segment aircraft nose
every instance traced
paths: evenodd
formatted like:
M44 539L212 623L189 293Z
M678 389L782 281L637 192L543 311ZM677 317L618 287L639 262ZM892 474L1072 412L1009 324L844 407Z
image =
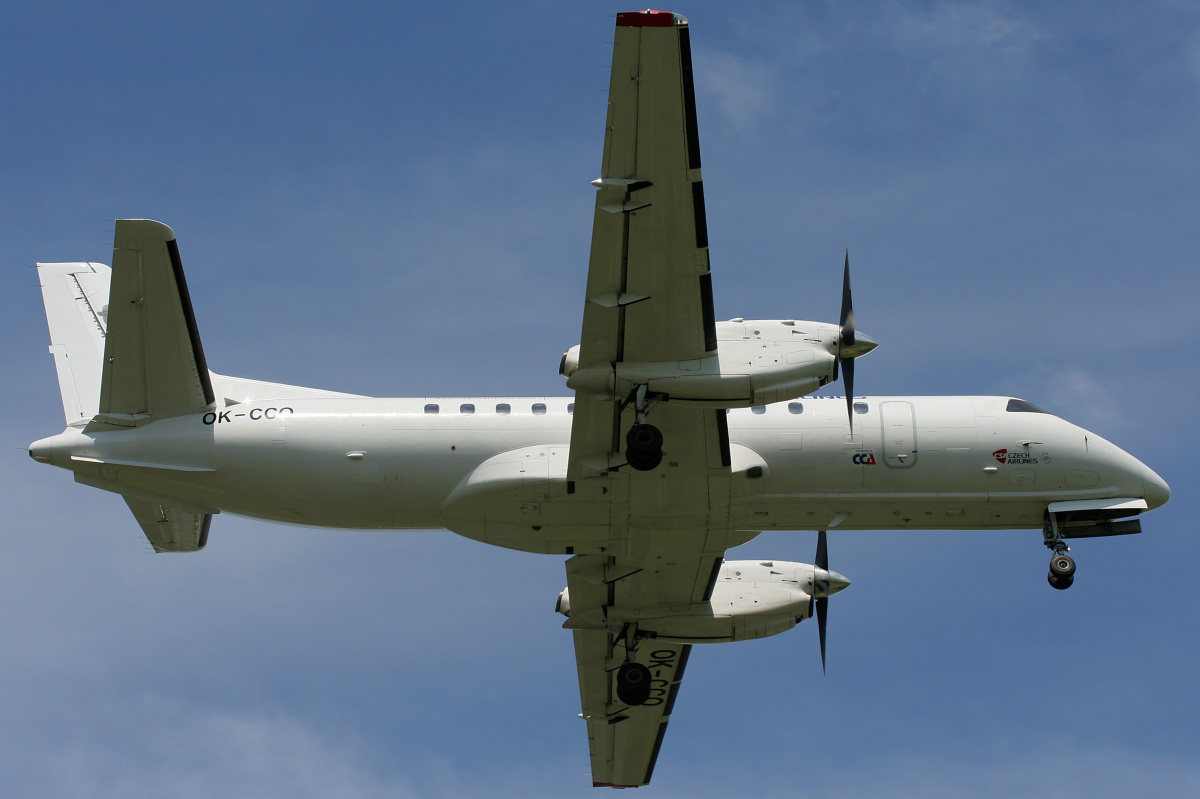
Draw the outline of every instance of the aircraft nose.
M1163 505L1170 499L1171 491L1167 483L1156 473L1142 463L1141 469L1145 500L1151 510Z

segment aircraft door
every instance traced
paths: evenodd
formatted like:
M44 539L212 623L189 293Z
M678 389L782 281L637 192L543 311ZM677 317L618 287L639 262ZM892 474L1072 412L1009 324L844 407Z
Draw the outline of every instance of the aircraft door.
M889 468L910 468L916 463L918 455L915 436L914 410L911 403L904 401L885 401L880 406L883 440L884 462Z

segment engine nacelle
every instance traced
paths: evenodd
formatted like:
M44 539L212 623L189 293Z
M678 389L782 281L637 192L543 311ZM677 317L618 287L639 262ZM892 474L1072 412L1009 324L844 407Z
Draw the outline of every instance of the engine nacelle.
M567 386L575 390L608 398L627 396L637 385L646 385L651 392L664 396L671 401L727 408L769 404L810 394L835 378L841 333L839 326L791 320L770 320L750 321L736 319L716 324L718 350L702 358L687 361L605 363L581 366L579 344L566 351L560 364L560 373L567 378Z
M651 635L657 639L685 643L718 643L762 638L784 632L811 616L814 596L836 592L844 584L831 590L818 584L818 580L828 580L829 575L809 564L777 561L731 561L723 563L709 602L666 608L608 608L607 614L582 614L594 619L605 618L604 622L572 617L569 590L565 588L559 595L555 610L570 619L565 626L574 629L607 629L616 633L627 623L636 623L639 633Z

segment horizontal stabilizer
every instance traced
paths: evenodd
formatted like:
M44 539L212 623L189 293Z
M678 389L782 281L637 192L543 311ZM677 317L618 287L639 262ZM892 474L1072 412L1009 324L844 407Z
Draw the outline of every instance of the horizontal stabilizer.
M50 351L54 357L67 425L85 424L96 415L99 404L105 331L107 323L108 299L110 269L106 265L89 263L39 263L38 270L51 341Z
M167 504L124 496L127 503L151 544L156 552L188 552L203 549L206 544L212 515L181 510Z

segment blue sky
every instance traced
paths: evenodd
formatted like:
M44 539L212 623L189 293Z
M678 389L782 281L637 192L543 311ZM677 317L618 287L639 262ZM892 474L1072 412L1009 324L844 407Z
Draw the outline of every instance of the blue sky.
M385 396L563 394L557 359L578 337L615 12L633 8L594 3L208 3L198 6L49 2L0 8L0 238L5 243L0 328L10 378L2 382L4 534L0 539L0 758L7 796L590 796L570 637L550 609L564 582L561 559L495 550L445 533L389 534L302 530L219 516L203 555L155 558L123 503L28 460L23 447L63 426L33 263L60 260L110 261L113 218L149 216L175 227L210 365L222 373ZM857 390L869 394L1001 394L1021 396L1115 441L1166 477L1175 494L1136 537L1079 542L1076 586L1061 593L1047 587L1039 532L831 535L831 564L855 583L831 602L829 675L821 676L815 629L695 651L649 796L847 797L1192 796L1200 792L1195 447L1200 186L1200 3L1015 2L695 3L673 8L691 19L717 317L836 319L843 248L851 248L858 327L882 343L857 369ZM810 561L814 534L765 534L738 555Z

